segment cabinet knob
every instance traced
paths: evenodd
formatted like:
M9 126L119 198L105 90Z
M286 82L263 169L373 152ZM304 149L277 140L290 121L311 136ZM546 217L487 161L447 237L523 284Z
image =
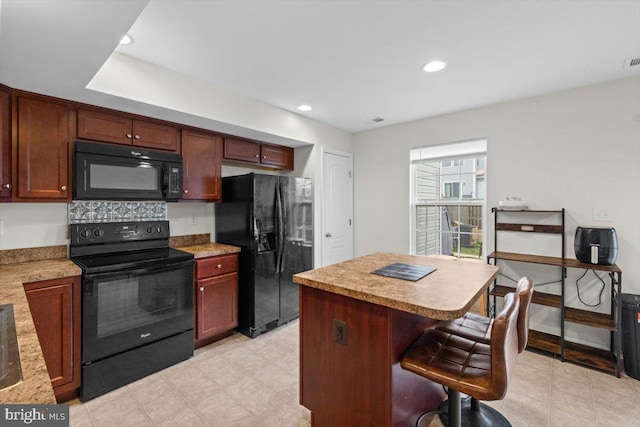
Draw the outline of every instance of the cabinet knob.
M267 158L266 154L264 157L263 155L263 159L267 159Z
M202 293L204 291L204 287L201 287L199 288Z
M140 136L139 135L135 135L134 138L136 139L140 139Z
M126 133L126 137L130 139L132 138L132 134L128 133L127 135Z
M221 264L217 264L217 268L220 269L222 268L222 265Z
M61 191L65 191L67 190L67 186L66 185L62 185L64 186L61 186Z
M184 194L188 194L188 189L186 189L182 192L184 192Z
M4 185L3 183L2 188L8 189L11 189L12 187L13 186L9 183L5 184Z
M256 154L255 157L258 158L261 156L258 154Z

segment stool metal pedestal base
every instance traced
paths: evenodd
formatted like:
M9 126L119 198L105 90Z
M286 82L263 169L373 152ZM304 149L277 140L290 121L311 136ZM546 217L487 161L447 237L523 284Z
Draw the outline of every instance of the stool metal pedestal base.
M469 399L461 402L461 426L466 427L484 427L488 426L495 427L513 427L510 423L500 412L489 406L474 399ZM449 407L449 403L447 399L438 407L441 412L440 417L445 426L449 426L450 417L448 413Z

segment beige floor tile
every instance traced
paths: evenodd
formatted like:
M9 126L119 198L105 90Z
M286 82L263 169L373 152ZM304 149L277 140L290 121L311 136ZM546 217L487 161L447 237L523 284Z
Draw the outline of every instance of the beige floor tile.
M151 421L133 399L129 395L122 394L118 398L110 400L108 404L104 404L94 407L88 407L89 411L96 427L108 427L117 426L121 427L136 426L152 426Z
M95 427L93 422L86 406L77 404L69 405L70 427Z
M593 397L592 396L591 389L585 388L582 395L567 394L558 390L552 390L551 395L551 401L550 408L552 413L561 414L559 413L574 414L576 417L589 419L595 421L596 419L596 415Z
M243 407L247 409L254 415L261 416L265 416L275 411L279 411L284 406L291 406L286 402L276 393L274 393L273 389L262 383L254 378L247 378L235 384L229 386L225 388L224 392L236 401L241 403Z
M204 427L208 425L202 417L196 412L193 409L189 408L169 416L160 420L157 420L153 422L154 427Z
M558 408L551 408L549 419L549 427L559 427L582 426L597 426L597 420L594 413L593 417L577 415L575 412L566 411Z
M211 426L218 427L226 427L232 423L247 417L254 415L240 403L236 401L222 391L209 394L203 394L200 400L192 405L199 415Z
M597 371L589 371L590 382L595 394L604 393L602 394L611 393L626 395L634 395L635 391L631 382L628 378L620 378Z
M554 358L528 350L526 350L518 355L517 360L516 368L519 366L529 366L536 369L541 370L546 370L551 371Z

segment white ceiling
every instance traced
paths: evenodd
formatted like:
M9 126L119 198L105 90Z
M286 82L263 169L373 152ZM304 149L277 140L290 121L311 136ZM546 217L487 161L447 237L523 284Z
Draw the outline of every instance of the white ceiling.
M502 1L152 1L20 1L2 0L0 36L0 81L11 86L89 102L97 102L100 94L87 94L83 89L114 49L119 52L290 111L304 103L314 106L305 116L353 132L421 118L638 75L638 70L623 69L625 59L640 56L640 0ZM429 74L422 72L422 65L435 58L448 63L444 71ZM118 38L127 30L136 43L116 48ZM375 117L385 118L379 125L370 120Z

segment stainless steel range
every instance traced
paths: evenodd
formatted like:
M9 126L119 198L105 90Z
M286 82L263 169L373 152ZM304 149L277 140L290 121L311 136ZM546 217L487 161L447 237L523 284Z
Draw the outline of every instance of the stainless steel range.
M80 398L85 401L191 357L193 353L193 255L169 247L169 221L164 221L70 224L70 257L82 270L82 383Z

